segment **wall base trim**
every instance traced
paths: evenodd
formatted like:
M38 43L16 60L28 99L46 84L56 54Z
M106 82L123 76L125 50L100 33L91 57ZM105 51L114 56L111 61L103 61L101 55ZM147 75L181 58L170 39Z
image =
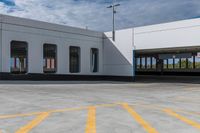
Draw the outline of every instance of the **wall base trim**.
M177 76L200 76L200 71L198 72L193 72L187 71L189 72L183 72L179 71L181 72L176 71L172 72L166 72L166 71L164 72L160 72L156 71L158 72L154 71L138 71L137 70L136 75L162 75Z
M106 81L125 81L130 82L134 81L134 77L128 76L115 76L97 75L73 75L55 74L36 74L32 73L24 74L20 74L2 73L1 71L0 76L0 80L23 80L40 81L97 81L101 80Z

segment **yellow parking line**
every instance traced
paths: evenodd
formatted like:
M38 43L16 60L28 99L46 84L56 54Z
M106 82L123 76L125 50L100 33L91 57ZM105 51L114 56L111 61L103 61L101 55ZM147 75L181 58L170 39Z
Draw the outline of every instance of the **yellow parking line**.
M26 125L22 127L17 131L15 132L18 133L27 133L32 130L32 129L38 125L50 115L50 113L46 112L44 112L39 115L33 120Z
M91 106L86 106L84 107L70 108L59 109L51 110L40 112L36 112L28 113L20 114L6 115L0 115L0 119L6 119L10 118L23 117L29 116L38 115L44 112L53 113L59 113L71 111L76 111L80 110L89 109L87 108ZM94 105L94 107L111 107L119 105L118 103L113 103L111 104L104 104Z
M20 114L6 115L2 115L1 114L0 119L6 119L10 118L23 117L29 116L38 115L42 113L43 112L32 112L34 113Z
M87 109L89 107L79 107L77 108L71 108L59 109L46 111L46 112L55 113L59 113L71 111L77 111Z
M154 109L160 111L160 110L163 111L163 108L167 108L162 106L156 105L152 104L154 105L142 104L137 103L139 104L137 104L129 104L129 105L141 107L152 109ZM196 117L200 117L200 113L191 111L187 111L180 109L174 108L173 110L177 112L183 113L186 114L192 115Z
M88 107L92 107L90 106L85 106L85 107L71 108L61 109L46 111L49 112L54 113L58 113L70 111L74 111L88 109ZM114 103L112 104L102 104L92 106L97 108L100 107L111 107L119 105Z
M196 117L200 117L200 113L191 111L186 111L178 109L174 109L174 111L181 113L188 114Z
M134 108L131 108L127 103L123 103L125 104L122 104L122 107L127 110L128 113L142 126L146 131L146 132L151 133L158 133L158 131L154 128L147 122L136 112L132 109Z
M180 115L173 111L174 110L168 109L164 109L163 111L169 115L174 117L186 123L187 124L192 126L198 129L200 129L200 123L198 123L186 118L186 117Z
M135 106L146 108L158 110L161 110L163 108L160 106L156 105L152 105L137 103L139 104L130 104L128 105Z
M87 122L86 126L85 133L96 133L96 109L93 105L92 107L89 107L88 110L88 115Z

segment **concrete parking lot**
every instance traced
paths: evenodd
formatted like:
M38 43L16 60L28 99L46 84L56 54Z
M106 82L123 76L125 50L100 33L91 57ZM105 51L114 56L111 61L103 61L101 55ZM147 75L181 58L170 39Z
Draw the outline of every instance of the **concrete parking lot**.
M0 133L200 133L200 84L184 83L145 83L109 82L60 82L33 82L27 81L21 82L18 81L8 82L9 81L0 83Z

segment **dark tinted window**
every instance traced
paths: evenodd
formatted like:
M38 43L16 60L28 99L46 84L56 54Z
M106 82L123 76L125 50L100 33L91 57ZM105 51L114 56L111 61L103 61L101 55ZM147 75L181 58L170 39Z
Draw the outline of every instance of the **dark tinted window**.
M11 57L11 62L10 60L11 66L10 64L11 73L19 74L23 73L27 73L28 65L28 44L25 42L17 41L13 41L12 40L10 49Z
M73 73L79 73L80 71L80 47L78 47L70 46L70 72Z
M98 72L99 58L99 53L98 49L94 48L92 48L91 51L91 71L94 72Z
M56 66L57 62L57 54L56 56L57 52L57 48L56 45L52 44L44 44L43 47L43 69L44 73L54 73L56 72L57 64Z

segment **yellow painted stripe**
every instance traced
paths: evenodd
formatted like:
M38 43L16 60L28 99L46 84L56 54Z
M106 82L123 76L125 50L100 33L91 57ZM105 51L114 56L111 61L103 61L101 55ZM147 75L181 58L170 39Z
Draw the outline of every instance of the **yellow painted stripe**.
M98 104L93 106L96 107L110 107L117 106L118 105L119 107L119 103L111 103L109 104Z
M167 114L176 118L186 123L187 124L192 126L198 129L200 129L200 123L198 123L189 119L188 119L185 117L178 114L172 110L170 109L164 109L163 111L167 113Z
M158 131L154 128L147 122L136 112L132 109L134 108L131 108L127 103L123 103L125 104L122 104L122 107L127 110L127 111L140 125L145 129L147 133L158 133Z
M23 117L29 116L38 115L42 113L43 112L34 112L34 113L20 114L6 115L0 115L0 119L6 119L10 118Z
M15 132L18 133L27 133L37 126L38 125L50 115L50 113L46 112L44 112L39 115L33 120L26 125L22 127L17 131Z
M191 111L177 110L179 109L173 111L175 111L181 113L188 114L196 117L200 117L200 113Z
M59 113L71 111L77 111L87 109L89 109L87 108L91 106L85 106L85 107L69 108L59 109L51 110L40 112L34 112L30 113L18 114L4 115L0 115L0 119L6 119L20 117L24 117L29 116L38 115L44 112L53 113ZM104 104L94 105L94 107L111 107L119 105L118 103L114 103L112 104Z
M58 113L70 111L74 111L88 109L88 107L92 107L90 106L87 106L83 107L73 108L59 109L47 111L48 112L54 113ZM111 107L119 105L114 103L112 104L102 104L91 106L96 108L101 107Z
M94 107L89 107L88 110L88 116L86 126L85 133L96 133L96 108Z
M165 108L167 108L162 106L156 105L153 104L153 105L144 104L140 103L142 104L138 103L140 104L129 104L129 105L141 107L152 109L162 111L164 107ZM196 117L200 117L200 113L186 110L186 111L181 109L173 108L174 111L186 114L188 114L192 115Z

